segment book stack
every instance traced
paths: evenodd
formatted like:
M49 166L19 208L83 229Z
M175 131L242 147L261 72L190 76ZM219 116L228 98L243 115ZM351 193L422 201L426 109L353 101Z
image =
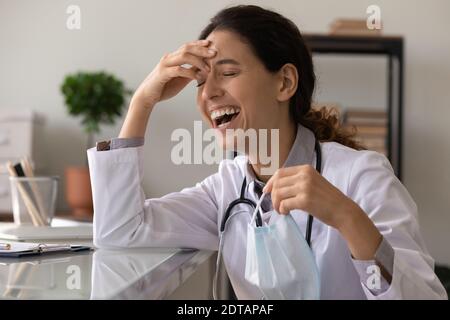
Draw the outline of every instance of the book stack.
M381 29L374 29L372 30L367 27L367 21L363 19L337 19L330 25L330 29L329 33L332 35L336 35L369 36L381 36Z
M388 122L387 114L385 111L362 109L349 108L344 112L343 123L344 127L350 130L356 130L355 140L362 144L367 149L379 152L387 156L387 144Z

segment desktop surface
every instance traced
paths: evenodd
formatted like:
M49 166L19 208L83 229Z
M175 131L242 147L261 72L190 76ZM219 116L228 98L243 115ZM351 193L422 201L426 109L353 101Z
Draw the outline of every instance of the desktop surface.
M213 252L205 251L155 248L149 249L138 249L114 250L98 249L94 251L64 254L59 253L23 258L0 258L0 299L146 299L163 299L168 297L186 280L195 272L198 266L210 258Z

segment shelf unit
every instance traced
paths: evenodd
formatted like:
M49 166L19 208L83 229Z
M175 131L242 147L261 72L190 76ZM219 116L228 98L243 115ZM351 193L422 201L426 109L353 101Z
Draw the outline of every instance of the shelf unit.
M372 55L382 55L387 56L388 61L387 68L387 111L388 117L387 150L388 156L397 177L402 181L402 160L403 100L404 45L403 37L399 36L360 36L338 35L312 34L305 34L303 37L313 54L333 54L342 55L349 54Z

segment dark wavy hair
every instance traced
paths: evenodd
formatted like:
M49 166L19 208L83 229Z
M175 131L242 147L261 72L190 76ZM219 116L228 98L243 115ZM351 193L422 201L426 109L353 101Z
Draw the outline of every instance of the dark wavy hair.
M316 110L312 108L312 99L316 80L311 53L306 44L298 28L292 21L277 13L254 5L238 5L221 10L211 19L209 24L201 31L199 39L206 39L210 33L216 30L224 30L236 33L252 50L269 72L278 72L285 63L292 63L298 69L299 81L295 95L289 101L289 112L294 121L312 130L318 140L323 142L334 141L358 150L365 149L353 139L354 133L342 127L338 117L338 113L325 107Z

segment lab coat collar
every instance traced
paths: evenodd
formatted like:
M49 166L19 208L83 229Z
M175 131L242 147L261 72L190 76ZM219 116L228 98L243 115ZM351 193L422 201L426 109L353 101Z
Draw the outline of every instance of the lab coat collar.
M312 164L314 155L315 141L315 137L313 132L309 129L298 123L296 137L286 160L282 167L288 167L308 164ZM263 182L257 179L247 157L245 169L245 174L247 181L247 185L250 185L250 183L254 182L261 186L265 185Z

